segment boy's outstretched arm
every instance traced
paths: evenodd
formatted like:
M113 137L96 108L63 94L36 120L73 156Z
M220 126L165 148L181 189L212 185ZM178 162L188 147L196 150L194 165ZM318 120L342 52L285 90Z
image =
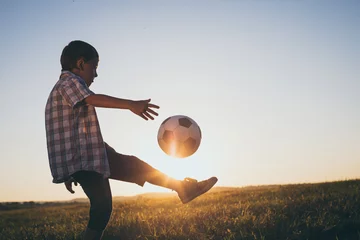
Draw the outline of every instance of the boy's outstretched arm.
M151 99L143 100L135 100L123 99L110 96L101 94L92 94L85 98L84 102L95 107L114 108L123 109L127 109L146 120L150 119L154 121L154 117L151 115L158 116L158 113L153 110L153 108L158 109L160 108L157 105L150 103Z

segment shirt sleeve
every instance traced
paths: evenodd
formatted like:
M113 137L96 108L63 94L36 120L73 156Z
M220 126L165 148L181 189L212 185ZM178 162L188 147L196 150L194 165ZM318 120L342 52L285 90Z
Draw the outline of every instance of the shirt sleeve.
M73 108L74 108L82 104L84 99L90 95L94 94L87 86L84 81L82 81L79 79L75 77L71 77L64 82L59 89L60 94L64 97L65 101Z

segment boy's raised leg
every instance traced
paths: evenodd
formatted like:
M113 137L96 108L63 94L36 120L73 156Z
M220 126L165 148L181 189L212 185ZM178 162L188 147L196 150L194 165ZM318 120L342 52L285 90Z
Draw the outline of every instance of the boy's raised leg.
M217 181L217 177L212 177L206 180L198 182L196 179L186 178L181 181L173 178L154 168L145 162L134 156L125 155L117 153L115 150L106 144L107 154L108 156L111 174L110 178L113 179L134 183L143 186L146 182L176 191L178 194L180 199L184 204L189 202L199 196L205 193L215 185Z

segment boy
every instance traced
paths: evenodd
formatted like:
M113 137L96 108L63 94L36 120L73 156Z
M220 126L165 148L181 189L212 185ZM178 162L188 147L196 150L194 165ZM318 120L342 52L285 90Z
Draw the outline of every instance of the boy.
M68 191L74 193L71 185L79 183L90 201L90 217L83 239L100 239L111 215L112 209L112 196L108 178L134 183L143 186L145 182L171 189L177 192L180 199L184 204L206 192L216 184L217 178L213 177L201 182L188 178L181 181L171 178L134 156L123 155L118 153L107 144L103 140L95 109L95 107L126 109L146 120L152 119L159 114L153 110L160 107L150 103L150 99L137 101L117 98L105 95L93 93L89 88L92 83L97 76L97 70L99 55L94 47L84 41L72 41L63 49L60 61L62 68L60 78L52 90L47 101L45 113L47 144L49 163L54 183L64 183Z

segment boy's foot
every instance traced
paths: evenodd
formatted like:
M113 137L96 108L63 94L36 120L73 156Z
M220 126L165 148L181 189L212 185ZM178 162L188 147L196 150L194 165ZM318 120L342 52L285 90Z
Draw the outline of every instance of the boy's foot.
M189 202L199 196L205 193L209 190L215 185L218 180L216 177L212 177L208 179L203 181L198 182L197 180L190 178L186 178L181 182L182 186L181 185L181 190L178 191L178 195L183 204L185 204Z

